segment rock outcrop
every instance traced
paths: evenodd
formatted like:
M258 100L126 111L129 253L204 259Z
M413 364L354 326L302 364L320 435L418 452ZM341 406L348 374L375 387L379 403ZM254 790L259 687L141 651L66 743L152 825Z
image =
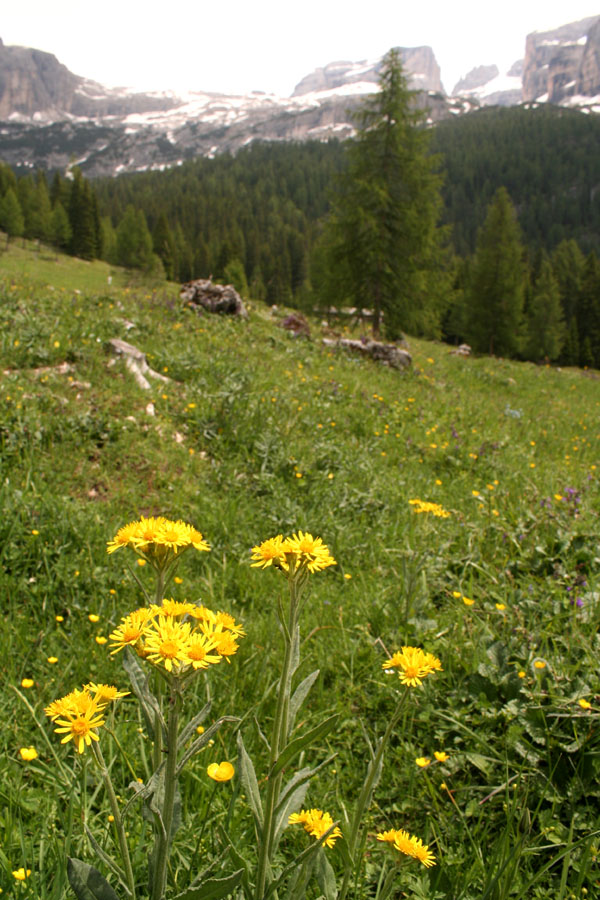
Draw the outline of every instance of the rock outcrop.
M110 115L120 116L156 110L167 110L177 102L175 98L163 95L129 93L118 89L110 90L97 83L73 74L52 54L35 49L15 46L5 46L0 40L0 120L11 118L36 118L41 121L54 121L72 116L93 118Z
M381 66L381 60L371 61L364 60L359 62L341 61L331 63L324 67L317 69L302 79L295 88L292 96L297 97L312 93L332 90L348 85L362 83L377 83ZM404 66L409 77L409 84L412 89L443 93L440 69L430 46L424 46L413 48L396 48L399 52Z
M210 279L198 279L181 285L180 297L187 305L200 311L205 310L209 312L227 314L247 318L248 314L241 297L232 285L222 285L213 283Z
M594 96L600 85L600 17L594 16L545 32L535 32L527 36L523 78L523 102L542 101L560 103L571 97L581 95Z

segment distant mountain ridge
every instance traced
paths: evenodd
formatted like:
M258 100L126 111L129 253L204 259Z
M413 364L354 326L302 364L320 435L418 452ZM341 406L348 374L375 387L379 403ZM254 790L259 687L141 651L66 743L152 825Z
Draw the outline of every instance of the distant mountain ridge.
M5 46L0 39L0 159L17 168L65 169L77 163L88 176L108 175L174 166L196 156L236 150L255 140L278 141L343 138L353 135L352 113L365 95L376 90L381 60L339 61L317 69L300 80L290 98L255 92L240 96L197 91L181 97L172 92L132 93L125 89L112 89L70 72L53 54L29 48ZM600 15L549 31L527 35L525 59L514 64L505 75L494 65L477 67L456 85L450 98L444 93L439 66L431 47L399 48L411 87L419 92L415 102L427 110L430 124L484 105L514 105L524 101L581 105L600 113Z

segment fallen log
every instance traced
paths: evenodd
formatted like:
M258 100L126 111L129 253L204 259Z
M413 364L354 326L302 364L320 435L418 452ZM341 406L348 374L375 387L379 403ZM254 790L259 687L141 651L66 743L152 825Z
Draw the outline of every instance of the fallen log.
M116 357L124 358L126 367L133 375L138 385L145 390L149 390L151 387L150 383L145 376L147 375L163 382L169 382L168 378L152 369L148 364L144 353L134 346L120 339L115 338L108 341L112 351Z
M398 348L395 344L386 344L370 339L355 340L344 338L332 339L323 337L323 344L330 347L339 347L360 353L394 368L401 369L409 367L412 363L412 356L407 350Z

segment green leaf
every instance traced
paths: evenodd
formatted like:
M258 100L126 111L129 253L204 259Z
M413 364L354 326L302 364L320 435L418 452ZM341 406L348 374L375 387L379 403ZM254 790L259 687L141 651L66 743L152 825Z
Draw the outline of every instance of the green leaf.
M321 769L331 763L335 758L335 754L329 757L316 767L312 768L306 767L295 773L282 790L275 813L274 849L276 849L282 833L286 826L289 814L302 806L307 789L309 780Z
M194 733L196 729L205 719L211 710L212 702L209 700L198 714L192 718L182 730L178 740L178 747L180 750Z
M334 714L309 731L289 743L283 750L278 757L269 773L269 778L275 777L295 756L312 743L317 741L329 733L339 718L339 714Z
M316 859L315 873L317 880L326 900L336 900L337 896L337 887L335 875L332 867L327 858L325 850L321 847Z
M123 661L123 665L128 674L133 691L138 698L148 733L152 741L155 739L155 721L159 721L166 740L166 726L157 699L148 688L148 677L140 665L137 659L130 649L126 647Z
M289 725L290 729L293 727L296 716L302 704L306 698L312 686L320 674L320 670L317 669L300 682L290 700L289 709Z
M125 874L115 862L103 849L95 838L88 826L84 823L84 828L87 837L94 851L101 861L121 880L125 882L126 878Z
M238 732L237 740L238 750L238 756L241 781L245 791L249 805L254 816L256 827L259 834L262 832L263 814L262 804L255 771L253 764L245 748L241 734Z
M217 900L232 893L240 881L244 873L244 869L241 868L228 877L218 879L216 878L209 879L199 887L189 889L177 895L173 900Z
M78 900L119 900L117 895L98 870L86 863L75 858L68 858L67 867L67 873L70 885Z
M215 722L199 736L196 739L188 749L182 756L176 768L176 775L179 775L184 766L188 760L206 746L220 728L223 723L228 722L240 722L239 717L223 716Z

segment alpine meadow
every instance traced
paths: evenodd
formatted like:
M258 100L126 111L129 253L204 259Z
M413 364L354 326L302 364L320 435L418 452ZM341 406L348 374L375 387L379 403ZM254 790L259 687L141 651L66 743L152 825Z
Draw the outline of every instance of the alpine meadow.
M347 143L263 144L166 170L89 181L78 171L28 174L0 164L0 457L2 614L0 892L29 900L540 900L600 897L600 701L599 654L600 292L597 118L565 109L484 109L428 129L394 50L382 60L379 92L366 98ZM239 290L247 315L216 315L180 298L180 282L208 278ZM381 362L382 340L406 350L403 368Z

